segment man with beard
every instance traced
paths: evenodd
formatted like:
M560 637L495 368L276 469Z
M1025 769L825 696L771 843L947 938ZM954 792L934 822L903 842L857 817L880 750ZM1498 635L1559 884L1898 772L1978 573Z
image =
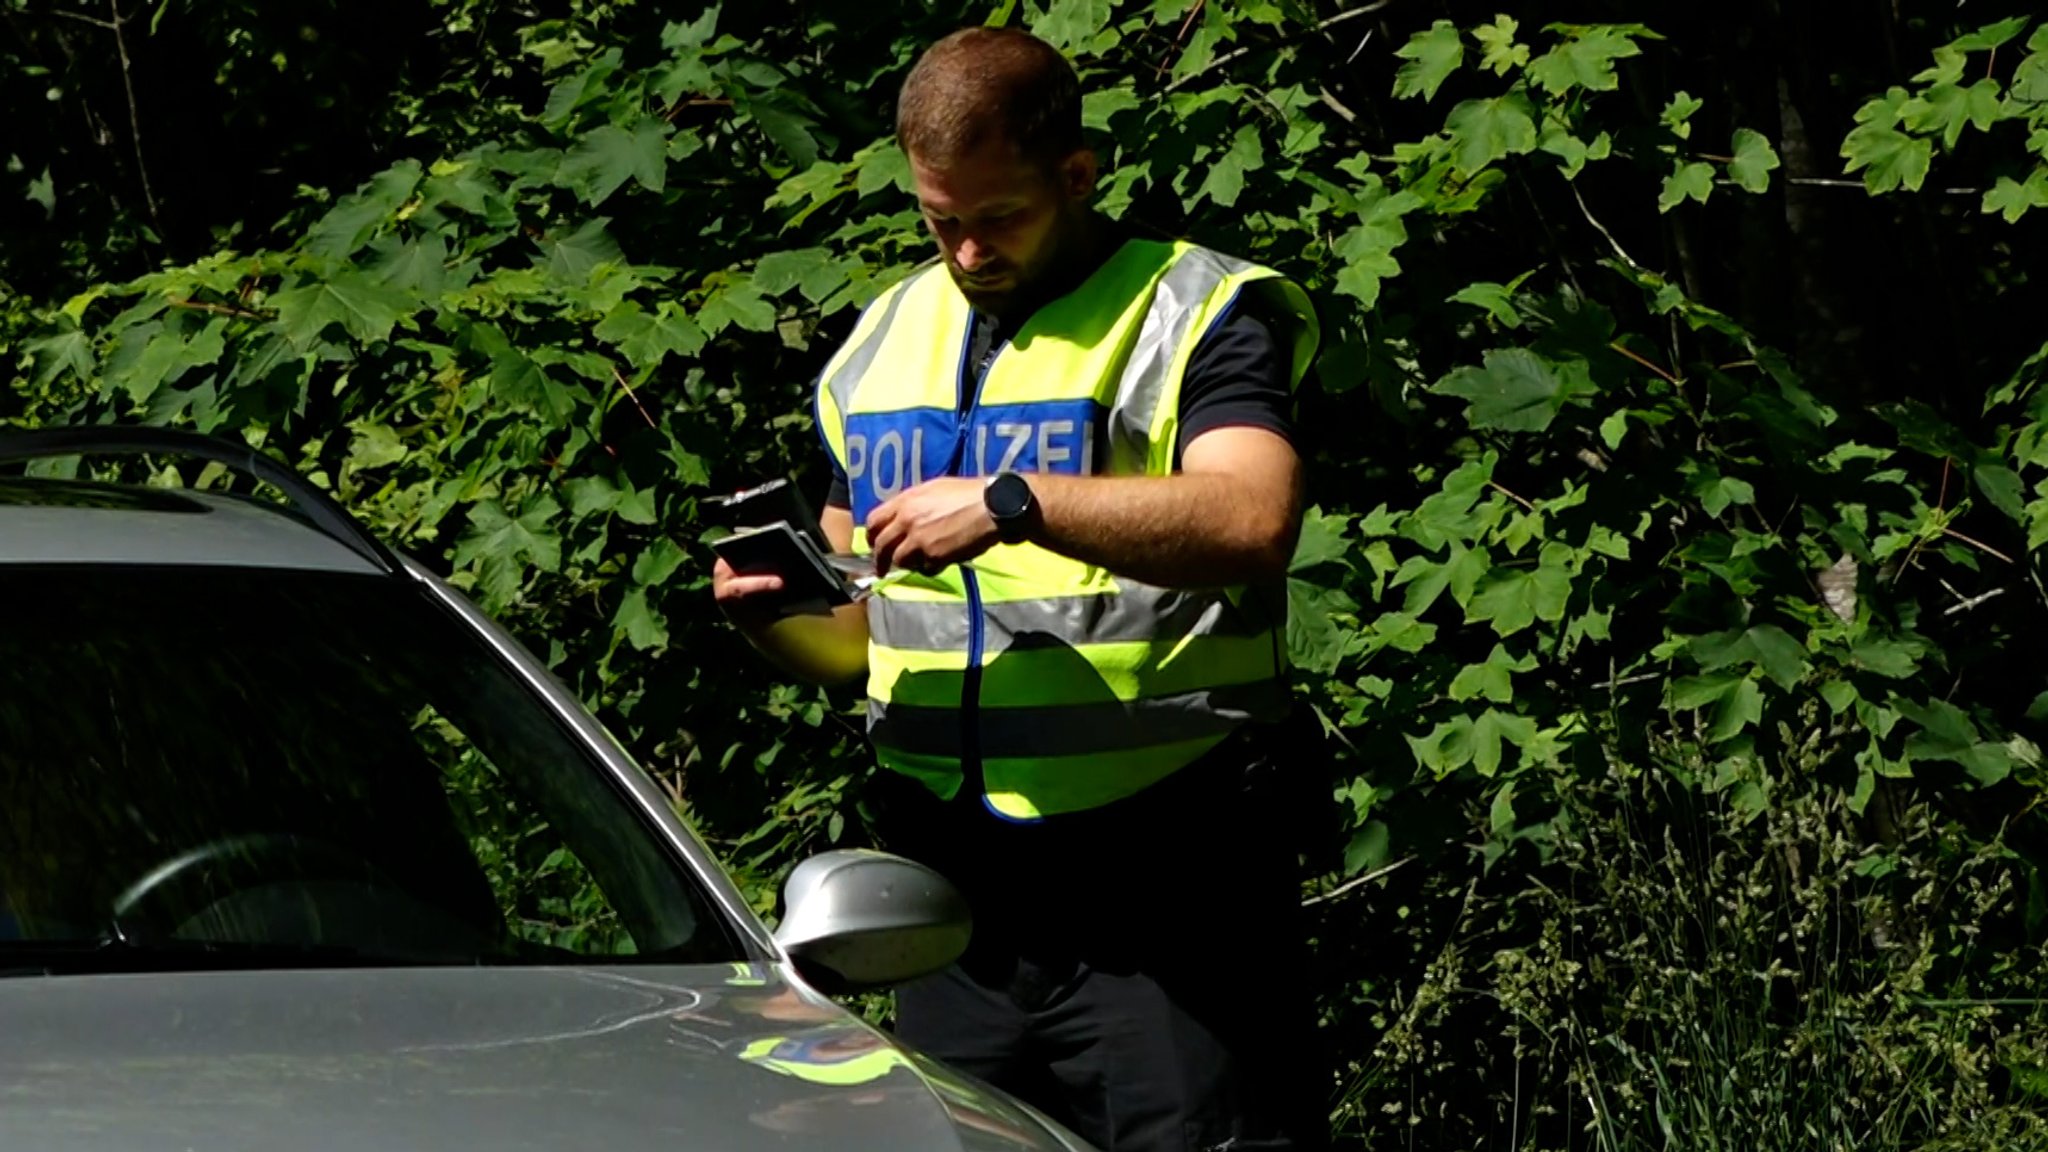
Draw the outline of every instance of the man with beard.
M1272 271L1185 242L1143 237L1092 210L1098 160L1082 139L1079 80L1052 47L1021 31L973 27L936 43L916 62L899 95L897 130L939 258L875 299L821 375L815 404L836 477L820 521L834 549L869 554L887 580L870 599L823 615L776 616L748 602L782 587L779 577L714 570L715 597L758 646L795 674L824 683L867 675L870 735L880 766L873 798L884 845L948 874L973 902L975 938L958 966L898 990L898 1032L914 1046L1029 1100L1104 1149L1317 1148L1326 1144L1326 1088L1303 967L1295 854L1284 797L1307 789L1286 683L1284 576L1299 528L1301 469L1288 422L1289 396L1313 358L1318 326L1304 293Z

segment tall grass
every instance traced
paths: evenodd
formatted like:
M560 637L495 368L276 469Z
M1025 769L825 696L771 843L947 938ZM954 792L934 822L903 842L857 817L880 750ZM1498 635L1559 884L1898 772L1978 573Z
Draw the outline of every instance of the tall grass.
M1398 995L1371 1058L1361 1061L1339 1117L1346 1138L1360 1148L1589 1149L1601 1152L1839 1152L1887 1149L2048 1149L2048 986L2040 928L2027 914L2031 870L1995 834L1979 838L1903 790L1883 792L1859 815L1838 792L1804 781L1735 780L1712 792L1652 775L1575 785L1565 794L1548 860L1525 870L1464 877L1462 890L1441 885L1435 899L1460 903L1439 946Z

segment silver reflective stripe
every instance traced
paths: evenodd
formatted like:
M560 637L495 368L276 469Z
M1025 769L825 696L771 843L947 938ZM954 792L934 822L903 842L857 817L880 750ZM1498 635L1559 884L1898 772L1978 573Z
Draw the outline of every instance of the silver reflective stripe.
M1286 710L1286 689L1277 679L1142 700L1041 708L981 708L977 712L979 745L985 755L1007 758L1052 758L1129 750L1227 734L1248 721L1272 722ZM871 700L868 706L869 733L878 746L913 755L956 757L962 756L962 714L956 709L887 705Z
M1013 647L1032 647L1051 642L1078 644L1166 640L1189 636L1255 636L1285 622L1279 613L1270 610L1269 598L1249 593L1237 605L1219 591L1166 589L1120 580L1120 593L1053 597L1032 600L983 603L985 622L984 651L992 654ZM965 651L969 645L970 613L964 601L914 601L880 598L868 602L870 637L882 648L918 651Z
M1116 449L1143 457L1176 355L1188 339L1198 336L1189 331L1207 298L1228 275L1252 266L1197 247L1184 254L1161 276L1120 380L1111 437Z
M855 347L827 384L842 423L851 413L852 398L861 380L878 354L898 309L921 273L914 273L889 291L882 313L860 344Z

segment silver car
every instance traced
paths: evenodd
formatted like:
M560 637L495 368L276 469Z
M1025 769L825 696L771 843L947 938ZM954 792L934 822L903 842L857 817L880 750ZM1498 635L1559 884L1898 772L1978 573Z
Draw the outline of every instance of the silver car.
M227 441L157 430L76 428L0 433L0 464L115 452L210 460L271 484L287 504L195 490L0 476L0 974L0 1148L30 1150L365 1150L1074 1149L1082 1142L1031 1109L895 1043L826 995L914 979L948 964L966 944L970 921L958 893L931 871L881 853L831 852L804 862L788 879L780 930L772 937L652 781L536 659L439 578L380 544L316 489L267 457Z

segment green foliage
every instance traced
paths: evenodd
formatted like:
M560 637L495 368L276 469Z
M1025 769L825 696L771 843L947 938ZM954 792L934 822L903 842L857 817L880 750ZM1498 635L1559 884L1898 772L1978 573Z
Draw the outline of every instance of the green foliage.
M1463 1092L1489 1095L1518 1117L1516 1148L1582 1147L1607 1152L1676 1148L2039 1148L2048 1137L2038 1102L2043 1008L2032 973L2041 949L2015 942L2030 896L2003 847L1959 845L1910 812L1888 846L1871 846L1841 800L1797 776L1776 786L1763 806L1738 791L1702 799L1651 778L1589 785L1566 796L1552 863L1536 885L1483 884L1427 899L1428 880L1395 885L1413 905L1446 908L1444 918L1390 930L1426 949L1426 968L1380 1034L1340 1123L1367 1144L1395 1143L1379 1133L1466 1147L1429 1103L1373 1088L1456 1077ZM1528 1084L1563 1085L1555 1096L1530 1102ZM1956 984L1963 971L1981 974L1967 993Z
M1855 113L1859 125L1841 144L1850 171L1862 170L1870 191L1918 190L1930 171L1938 140L1940 153L1955 153L1966 131L1990 133L2007 123L2030 130L2029 146L2036 162L2024 178L2003 174L1983 198L1982 211L2001 214L2010 224L2048 198L2048 23L2036 26L2008 83L1994 74L1999 49L2028 28L2027 17L2014 17L1960 36L1933 52L1933 65L1912 76L1913 88L1894 86ZM1987 59L1986 74L1966 83L1966 73L1979 53Z
M1425 99L1432 99L1446 78L1462 64L1464 51L1459 29L1448 20L1438 20L1426 31L1417 34L1395 54L1409 61L1397 71L1393 92L1398 97L1420 95Z
M1324 721L1341 821L1315 884L1328 1019L1343 1043L1359 1140L1381 1146L1636 1146L1668 1122L1717 1147L1819 1147L1835 1136L1928 1143L2023 1129L2013 1103L2044 1063L1998 1014L1886 1014L1884 982L1968 1000L2009 988L2015 968L1959 942L1963 918L1996 907L2016 956L2038 948L2044 918L2038 551L2048 540L2048 348L2017 304L2036 278L2023 246L2048 199L2048 28L2021 16L1969 30L1914 27L1934 66L1876 97L1886 69L1852 70L1845 115L1795 134L1739 86L1689 63L1704 32L1674 9L1670 26L1470 24L1389 9L1394 37L1296 5L1079 0L876 12L830 4L792 21L729 8L661 14L621 0L530 17L454 2L444 32L473 32L488 99L451 75L410 92L400 153L203 252L33 301L0 293L11 419L181 423L242 438L295 464L515 628L618 733L771 912L776 881L801 853L863 836L858 698L784 683L717 617L707 593L713 493L786 472L822 488L808 385L861 306L928 254L885 101L919 46L961 22L1028 22L1078 61L1109 215L1175 231L1284 270L1312 294L1326 335L1318 370L1298 399L1313 500L1288 579L1288 642L1302 699ZM1872 234L1900 261L1923 232L1987 255L1964 276L1887 284L1914 326L1938 330L2005 307L1995 340L1941 344L1941 387L1870 379L1829 359L1849 324L1827 299L1786 320L1783 294L1856 273ZM1834 926L1839 967L1790 936L1798 978L1769 976L1767 1006L1688 1034L1682 1012L1732 998L1780 932L1869 897L1886 908ZM1808 194L1890 216L1845 238L1775 232L1828 213L1785 206ZM2000 875L1996 901L1946 904L1908 888L1951 864ZM1766 1132L1791 1107L1822 1109L1810 1081L1855 1100L1816 1133ZM1713 922L1713 887L1733 892L1734 950L1685 935ZM1754 1081L1781 1047L1834 1079ZM1982 205L1932 188L1935 165L1983 181ZM581 924L558 868L542 886L554 924ZM1878 939L1893 914L1924 935L1909 956ZM1967 1089L1944 1103L1920 1089L1952 1072ZM1719 846L1666 851L1674 827ZM1750 1094L1713 1097L1716 1070Z

